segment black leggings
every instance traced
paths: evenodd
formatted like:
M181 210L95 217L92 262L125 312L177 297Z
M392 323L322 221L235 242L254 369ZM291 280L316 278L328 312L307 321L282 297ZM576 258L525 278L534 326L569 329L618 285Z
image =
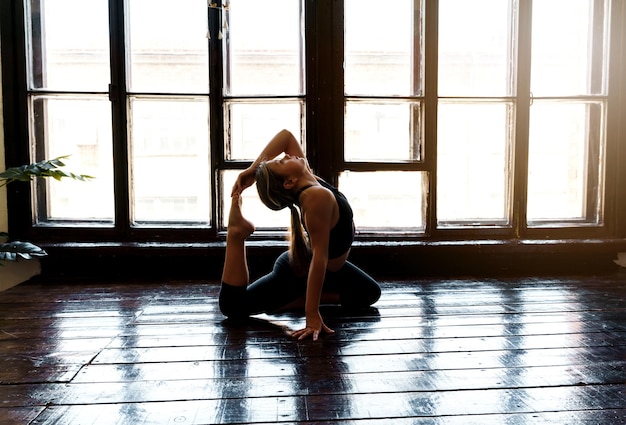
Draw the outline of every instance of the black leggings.
M219 299L219 305L222 313L226 316L232 318L242 318L261 313L271 313L306 295L307 276L297 277L290 264L288 251L278 257L271 272L246 286L234 286L222 281ZM381 290L377 282L370 276L350 262L346 262L343 267L335 272L326 271L322 292L339 294L340 304L348 308L358 308L369 307L377 301L381 294Z

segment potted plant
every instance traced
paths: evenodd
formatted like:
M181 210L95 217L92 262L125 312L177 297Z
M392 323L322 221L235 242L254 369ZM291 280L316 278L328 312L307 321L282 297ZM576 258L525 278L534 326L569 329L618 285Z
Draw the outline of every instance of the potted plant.
M29 182L36 177L47 178L51 177L57 180L65 178L84 181L94 178L92 176L81 174L76 174L60 170L66 164L62 161L69 156L62 156L49 160L45 160L27 165L9 168L0 173L0 188L5 186L14 182ZM28 260L35 258L44 257L47 255L44 249L30 242L18 241L11 241L7 232L0 232L0 269L5 266L7 261L12 262L17 262L20 258Z

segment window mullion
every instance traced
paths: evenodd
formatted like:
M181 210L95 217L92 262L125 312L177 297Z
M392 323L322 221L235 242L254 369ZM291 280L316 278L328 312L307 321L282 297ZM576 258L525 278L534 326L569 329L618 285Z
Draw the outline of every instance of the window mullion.
M438 84L438 14L439 6L438 1L426 1L424 11L426 15L424 33L425 43L424 47L425 51L424 106L424 162L428 169L428 195L426 217L426 235L433 236L437 235L437 189L437 132Z
M527 191L529 126L529 110L531 103L530 83L531 65L532 19L532 0L519 0L518 30L517 61L517 82L515 108L515 136L513 153L514 169L512 223L516 237L524 237L526 230Z
M211 158L211 194L211 224L212 233L214 237L224 218L219 216L224 210L221 200L230 198L226 194L222 194L223 186L220 170L224 167L225 154L224 107L224 56L222 40L217 35L220 31L222 7L222 1L218 0L216 7L208 7L208 33L213 35L208 39L209 59L209 129L210 145L209 150Z
M307 30L307 53L307 100L306 145L311 164L318 175L333 185L337 185L337 174L343 167L343 118L344 112L343 87L343 1L325 0L319 1L307 0L306 5Z
M595 133L593 127L601 128L603 124L604 106L599 109L590 107L590 127L587 131L587 145L589 149L586 169L588 178L585 189L586 196L585 209L585 217L594 217L599 216L604 223L604 217L602 196L597 189L605 187L602 183L604 166L591 158L603 158L604 143L600 142L601 146L597 146L590 140L595 134L601 138L606 136L604 131L600 131L599 134ZM605 47L605 31L606 9L604 0L595 0L593 4L592 33L592 41L590 46L591 64L589 93L604 95L606 91L605 86L605 79L604 58L607 51Z
M610 64L608 85L610 89L608 93L608 102L610 106L607 112L607 166L606 175L607 180L606 191L605 218L613 234L619 238L626 238L626 223L621 212L626 211L626 198L623 191L626 186L626 171L623 165L626 161L626 122L623 118L626 114L626 72L622 71L626 68L626 29L623 24L626 20L626 4L622 2L613 2L611 6L610 21L610 55L613 59Z
M28 101L29 109L32 109L32 116L37 116L42 117L46 115L46 109L43 103L33 101L34 93L37 89L44 87L43 80L45 73L42 57L44 50L42 15L41 11L43 6L41 0L34 0L30 2L30 19L32 23L30 29L30 44L32 51L30 58L31 78L27 79ZM47 148L45 143L38 143L34 141L43 141L47 139L46 128L42 125L35 125L30 136L34 139L29 141L29 153L34 156L29 159L36 162L47 159ZM48 205L48 194L46 190L42 190L42 186L32 186L36 199L34 206L36 208L35 217L40 220L44 221L48 221L47 203Z
M124 0L110 0L109 5L110 51L111 83L109 87L109 95L112 111L112 135L114 166L114 190L115 216L114 223L116 231L120 233L125 240L129 236L130 230L129 161L128 138L128 93L126 77L126 61L125 4Z

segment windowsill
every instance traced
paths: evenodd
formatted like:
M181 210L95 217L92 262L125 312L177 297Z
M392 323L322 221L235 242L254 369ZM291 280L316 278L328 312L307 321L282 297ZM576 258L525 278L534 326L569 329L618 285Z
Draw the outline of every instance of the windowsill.
M550 249L571 249L576 250L582 247L608 252L626 248L626 239L553 239L537 240L533 239L517 240L502 239L498 240L477 240L401 241L354 241L353 250L381 248L398 249L409 248L441 249L445 248L503 250L520 252ZM46 250L83 250L107 252L114 252L120 250L126 254L140 254L146 251L156 252L161 251L179 251L183 255L192 251L201 251L225 248L225 241L217 242L66 242L56 243L52 242L39 244ZM273 240L248 240L245 245L250 249L281 248L287 249L288 245L287 241Z
M587 239L580 240L491 240L381 242L356 241L349 260L379 278L388 277L465 275L500 276L512 274L566 274L597 273L619 269L614 262L619 252L626 252L626 239ZM225 242L197 243L155 242L70 242L40 244L50 254L42 259L42 273L43 277L101 278L106 276L131 277L155 276L219 280L222 271ZM252 240L247 243L248 261L252 275L269 271L274 259L287 248L287 241L270 241Z

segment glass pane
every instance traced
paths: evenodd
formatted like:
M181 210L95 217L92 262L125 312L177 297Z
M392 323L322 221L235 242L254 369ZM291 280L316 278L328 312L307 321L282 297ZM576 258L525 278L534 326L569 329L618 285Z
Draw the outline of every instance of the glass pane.
M41 88L72 91L84 90L95 91L107 91L110 80L109 59L109 25L108 0L56 0L52 1L39 0L30 2L30 83L33 88Z
M242 212L244 216L255 225L256 229L260 230L264 228L288 230L291 218L289 207L279 211L271 210L262 203L260 199L255 184L243 192L242 201ZM220 226L222 229L226 228L231 205L230 193L237 177L241 170L228 170L222 172L222 182L223 221Z
M348 172L342 172L339 178L339 189L347 198L351 204L354 212L354 219L357 230L367 228L375 228L402 231L406 230L421 231L425 229L425 211L428 191L427 174L423 172L392 171L386 172Z
M174 8L170 0L127 0L129 68L129 81L130 89L135 92L182 93L207 93L209 89L208 52L208 37L207 0L188 0L176 3Z
M168 100L131 98L131 149L133 209L133 219L137 222L156 221L179 222L195 221L205 223L210 222L210 175L208 114L209 110L208 102L205 98Z
M607 26L605 22L607 14L606 9L606 2L599 0L544 0L533 2L532 27L531 90L534 96L604 94L606 90L604 82L604 70L608 61L607 50Z
M421 122L421 104L414 102L381 103L346 102L345 131L345 160L350 161L419 161L421 157Z
M423 95L423 62L422 27L423 9L421 0L395 0L392 6L388 6L383 2L376 0L345 0L345 59L344 63L345 93L349 95L373 95L400 96Z
M39 205L37 209L44 207L46 217L37 217L38 223L48 220L96 220L113 221L114 213L113 165L110 103L107 97L93 98L37 97L33 99L31 112L34 116L34 125L33 134L39 136L45 134L45 140L35 139L40 149L45 146L46 159L52 159L61 156L70 155L65 161L66 165L63 171L92 175L94 179L82 181L46 179L47 197L45 206Z
M604 138L602 128L604 127L603 104L588 102L575 103L535 101L530 109L529 171L528 182L528 203L527 218L529 222L553 221L558 220L565 221L572 220L596 223L600 221L600 204L603 192Z
M514 79L512 70L514 56L512 39L515 33L515 24L513 8L517 8L517 0L439 0L439 88L439 96L509 96L513 93Z
M270 2L255 0L229 0L226 14L228 22L223 29L227 59L226 80L226 93L230 95L298 95L303 94L304 81L302 68L303 44L303 27L302 0L277 0Z
M512 141L511 131L512 125L511 104L495 103L440 103L438 111L437 179L437 207L438 225L509 224L509 195L512 176L512 168L509 158Z
M254 160L273 136L281 130L286 129L297 135L302 134L301 127L303 112L303 103L299 101L281 101L281 103L267 102L256 102L252 103L234 102L227 103L226 108L230 116L225 120L230 126L229 130L230 134L226 134L225 140L230 142L230 149L227 145L225 150L228 160Z

